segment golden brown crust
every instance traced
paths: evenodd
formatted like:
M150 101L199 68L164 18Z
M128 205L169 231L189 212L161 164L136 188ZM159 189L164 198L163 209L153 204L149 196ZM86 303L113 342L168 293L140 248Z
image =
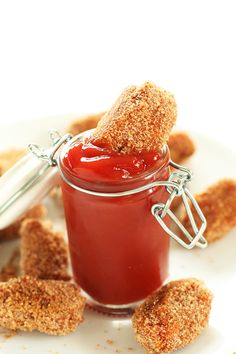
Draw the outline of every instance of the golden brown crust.
M83 116L79 118L72 122L67 131L73 135L76 135L84 131L92 129L96 127L98 123L101 118L105 113L106 112L99 112L99 113Z
M168 143L171 158L175 163L180 164L195 153L195 146L193 142L188 134L184 132L177 132L175 133L171 133ZM171 205L171 211L175 211L182 205L183 201L181 197L180 198L176 197L173 201Z
M11 167L22 157L26 154L26 151L23 149L11 149L4 151L0 152L0 176L3 174Z
M12 224L7 227L3 229L0 229L0 242L3 241L8 241L20 237L19 231L22 223L25 219L32 218L36 218L40 219L45 217L46 213L46 209L44 205L42 204L37 204L26 212L25 214Z
M196 199L207 221L207 227L204 235L208 242L211 243L225 236L230 230L236 226L236 180L228 179L224 179L211 186L204 192L195 196ZM189 232L191 233L193 232L188 218L186 214L184 214L181 221ZM197 222L198 227L200 225L200 221L197 217L196 213L192 207L193 214Z
M171 204L170 210L174 212L181 206L183 202L182 197L175 197Z
M177 133L172 133L169 138L168 145L170 152L171 159L178 164L182 162L194 154L195 150L195 146L193 142L188 134L184 132L175 132Z
M149 354L168 353L183 347L193 341L202 331L206 327L208 323L212 299L212 293L205 287L203 282L189 278L170 282L148 298L135 312L132 319L133 327L136 333L136 337L138 341L146 350Z
M12 254L10 258L6 264L2 268L0 272L0 282L5 282L12 278L16 278L18 275L19 271L19 267L20 253L18 249L16 249Z
M51 280L43 280L35 279L28 276L10 280L6 283L0 283L0 326L15 330L31 331L36 330L53 335L64 335L74 331L83 319L83 312L85 304L85 300L80 294L79 288L75 285L67 282Z
M21 270L23 275L28 275L36 278L45 279L68 280L71 278L68 274L68 250L62 234L58 232L53 231L47 223L36 219L26 219L23 223L20 230L21 238Z
M175 99L170 93L160 88L149 82L145 82L141 87L131 86L124 90L112 107L102 118L99 122L94 134L95 139L99 142L108 146L115 151L123 153L136 153L144 150L148 151L152 150L157 151L161 149L168 141L170 132L176 121L177 112Z
M50 197L56 202L58 206L62 207L63 206L62 197L62 191L60 187L61 186L56 186L51 190L50 195Z

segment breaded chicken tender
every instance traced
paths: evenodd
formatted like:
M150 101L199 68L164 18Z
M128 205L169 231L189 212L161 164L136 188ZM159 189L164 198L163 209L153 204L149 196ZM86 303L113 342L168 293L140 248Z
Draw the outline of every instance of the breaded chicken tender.
M19 271L19 267L20 253L18 249L16 249L12 254L10 258L6 264L4 265L0 271L0 282L5 282L12 278L16 278L18 275Z
M105 113L106 112L99 112L99 113L83 116L79 118L72 122L67 131L73 135L76 135L84 131L89 130L96 127L98 123L101 118Z
M56 202L58 206L62 207L63 206L62 197L62 192L60 186L57 186L53 188L50 193L50 197Z
M181 197L176 196L173 200L170 207L170 210L174 212L182 205L183 201Z
M26 151L23 149L12 149L8 150L0 152L0 176L3 174L11 167L22 157L26 154Z
M207 240L209 244L225 236L230 230L236 226L236 180L228 179L224 179L211 186L204 192L195 196L196 199L207 221L207 227L204 233L204 236ZM181 221L187 230L192 234L192 230L189 219L186 214L184 214ZM195 211L192 207L192 211L196 221L197 225L200 225L200 221Z
M118 99L111 108L100 120L97 127L94 132L95 142L106 145L113 150L124 154L137 153L144 151L159 151L169 139L170 132L176 121L177 112L175 99L170 93L149 82L145 82L142 86L131 86L124 90Z
M0 242L3 241L8 241L20 237L19 233L22 222L26 219L30 218L34 218L41 219L45 217L46 213L46 209L44 205L42 204L37 204L26 212L25 214L12 224L7 227L3 229L0 229Z
M209 317L213 295L205 286L203 282L199 280L190 278L170 282L164 286L158 291L147 298L141 306L137 308L133 316L132 321L133 327L135 331L137 340L145 349L150 354L169 353L185 346L193 341L202 331L208 324Z
M65 335L75 330L83 319L83 312L85 304L85 300L80 294L79 288L75 285L67 282L51 280L40 280L26 276L16 279L12 279L5 283L0 283L0 326L6 328L14 330L30 331L37 330L41 332L53 335Z
M187 133L181 132L177 132L175 133L171 133L168 143L171 158L175 163L180 164L192 155L193 155L195 151L195 147L193 142ZM175 212L178 208L182 205L183 201L181 197L175 197L171 204L171 208L170 209Z
M184 132L177 132L171 134L168 141L168 146L170 150L170 154L171 158L175 163L179 164L181 163L195 153L195 146L193 142L188 134Z
M43 279L68 280L71 278L68 274L68 250L62 234L58 232L53 231L50 224L36 219L26 219L23 223L20 230L21 240L21 271L23 275L27 275L38 278Z

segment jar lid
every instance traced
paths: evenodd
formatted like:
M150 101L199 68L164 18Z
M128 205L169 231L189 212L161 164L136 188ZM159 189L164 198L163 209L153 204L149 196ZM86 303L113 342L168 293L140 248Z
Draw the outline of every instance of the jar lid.
M11 224L27 210L37 203L42 200L55 185L59 184L59 174L57 168L50 168L54 163L49 157L53 154L61 147L61 140L66 141L71 135L67 133L67 136L62 138L57 132L51 130L50 135L52 143L52 147L46 150L40 150L40 159L33 156L36 154L35 150L37 149L35 145L28 146L33 153L29 153L17 162L16 164L0 177L0 191L1 196L0 205L0 229L3 229Z

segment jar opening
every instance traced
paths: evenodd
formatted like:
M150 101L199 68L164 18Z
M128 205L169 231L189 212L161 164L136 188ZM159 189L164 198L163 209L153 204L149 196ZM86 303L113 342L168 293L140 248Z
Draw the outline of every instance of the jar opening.
M131 190L157 180L166 180L167 170L169 171L168 167L170 158L168 146L166 144L161 151L157 154L158 158L153 161L151 166L146 169L126 178L117 180L109 179L104 180L95 175L95 178L88 178L82 167L81 169L82 173L80 175L80 169L76 168L75 173L68 161L68 155L73 149L77 149L78 146L83 144L90 137L93 130L89 130L76 136L65 145L61 151L59 158L59 168L62 174L72 185L92 191L103 192L118 192L127 190ZM99 168L103 168L103 164ZM123 155L117 155L118 157Z

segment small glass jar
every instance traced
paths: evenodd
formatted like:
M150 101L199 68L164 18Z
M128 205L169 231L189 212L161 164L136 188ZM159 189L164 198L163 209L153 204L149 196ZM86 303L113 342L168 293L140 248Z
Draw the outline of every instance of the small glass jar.
M78 187L95 192L108 194L132 190L157 181L167 181L170 175L169 160L169 151L167 146L164 147L159 159L151 169L133 178L111 183L105 183L86 181L72 175L65 163L67 152L73 145L83 141L88 133L83 133L62 149L59 160L59 167L65 179L61 179L61 184L71 259L74 277L89 299L92 305L110 312L125 312L134 307L136 303L144 299L151 293L162 285L168 275L169 239L162 228L156 221L151 212L152 205L160 202L165 204L169 197L169 193L164 186L153 187L135 194L128 193L124 196L111 197L88 194L74 187ZM166 214L164 222L169 225L169 218Z

